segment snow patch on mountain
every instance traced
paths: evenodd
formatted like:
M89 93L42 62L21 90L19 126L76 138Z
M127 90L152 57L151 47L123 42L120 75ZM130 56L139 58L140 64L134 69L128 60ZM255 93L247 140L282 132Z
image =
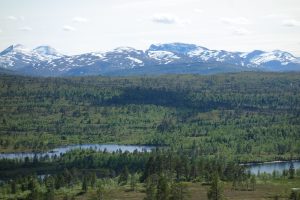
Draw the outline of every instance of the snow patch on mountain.
M203 52L207 51L207 49L202 47L198 47L198 48L187 53L187 54L189 57L200 56Z
M144 62L136 58L134 58L129 56L129 57L126 58L138 64L142 65L143 63Z
M180 59L180 57L171 52L167 51L162 51L158 50L156 51L148 51L148 55L149 57L158 61L159 61L159 64L163 64L163 63L165 64L170 63L178 59Z
M143 67L147 72L147 67L162 65L182 66L182 72L189 73L187 66L202 64L209 64L208 68L212 69L214 65L219 66L229 66L241 70L251 70L255 68L261 70L274 71L295 71L300 71L300 59L287 52L277 50L270 52L255 50L251 52L233 52L222 50L211 50L204 47L192 44L176 43L168 43L166 44L153 44L145 51L139 50L129 47L119 47L110 51L104 52L94 52L71 56L63 55L50 46L40 46L31 50L20 44L10 46L0 53L0 67L18 71L25 71L30 74L49 75L62 75L70 71L75 74L88 72L89 75L96 73L108 72L116 70L128 70ZM177 72L181 70L177 68Z
M126 52L127 53L134 52L138 54L142 53L137 50L131 47L117 47L119 48L115 48L112 52L117 53L122 53Z
M292 54L278 50L277 50L270 52L266 52L254 57L254 58L251 59L251 63L255 64L256 65L260 65L269 62L273 61L277 61L281 63L283 64L281 65L286 65L290 63L300 63L300 59L293 56Z

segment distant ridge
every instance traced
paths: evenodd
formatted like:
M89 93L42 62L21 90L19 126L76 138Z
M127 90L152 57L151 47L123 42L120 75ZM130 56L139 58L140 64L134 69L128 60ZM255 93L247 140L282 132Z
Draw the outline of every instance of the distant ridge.
M145 51L139 50L129 47L120 47L110 51L104 52L94 52L71 56L61 54L56 50L49 46L40 46L32 50L27 48L20 44L10 46L0 53L0 68L26 75L41 76L75 76L98 75L116 75L120 76L133 75L188 74L210 74L227 72L250 71L272 71L276 72L295 71L300 71L300 58L293 56L291 53L278 50L267 52L259 50L255 50L251 52L233 52L222 50L211 50L207 48L193 44L177 43L167 43L165 44L153 44Z

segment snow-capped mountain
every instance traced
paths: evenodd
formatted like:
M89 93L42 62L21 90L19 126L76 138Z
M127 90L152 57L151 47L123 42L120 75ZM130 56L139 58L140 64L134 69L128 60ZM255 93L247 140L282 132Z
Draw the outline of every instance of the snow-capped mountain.
M48 61L59 58L65 56L55 51L57 50L47 46L41 46L31 50L20 44L16 44L18 45L12 45L0 53L0 67L5 68L11 70L19 70L24 68L33 66L45 61Z
M193 44L175 43L169 43L165 44L153 44L146 51L136 49L129 47L121 47L105 52L94 52L70 56L61 54L53 48L48 46L40 46L32 50L27 48L22 45L12 45L0 53L0 67L9 70L15 71L22 74L48 76L66 76L70 75L74 76L83 75L124 75L147 74L184 73L210 73L229 72L259 70L268 71L300 71L300 59L287 52L278 50L267 52L257 50L250 52L233 52L222 50L213 50Z
M50 59L54 59L62 57L63 55L58 52L57 51L57 50L49 46L40 46L36 48L32 50L32 52L43 57L48 60Z

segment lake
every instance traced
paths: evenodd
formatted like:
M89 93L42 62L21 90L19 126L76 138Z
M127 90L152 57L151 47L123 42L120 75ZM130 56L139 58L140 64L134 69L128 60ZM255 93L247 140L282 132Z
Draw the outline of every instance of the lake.
M81 144L79 145L69 145L53 149L47 152L39 153L28 152L24 153L0 153L0 159L4 158L13 159L21 159L27 157L32 158L36 155L37 157L48 156L50 157L55 156L59 156L71 150L78 149L92 149L98 151L116 152L116 151L120 150L123 152L127 151L132 153L132 152L136 151L141 152L149 152L156 147L152 146L128 145L108 144Z
M267 173L271 174L273 171L277 171L280 173L284 170L288 170L290 167L291 161L277 161L273 162L257 163L252 163L245 165L249 167L251 173L253 174L264 173L264 172ZM295 169L300 169L300 161L292 161Z
M127 151L131 153L135 151L142 152L149 152L156 147L152 146L128 145L108 144L82 144L78 145L69 145L53 149L47 152L39 153L34 153L30 152L26 153L0 153L0 159L4 158L11 159L22 159L26 157L32 158L36 155L38 157L47 156L51 157L54 156L58 156L72 150L77 149L92 149L98 151L116 152L116 151L120 150L123 152ZM263 173L271 173L275 170L281 172L285 169L289 169L290 165L289 160L284 162L277 162L255 163L250 163L246 165L249 169L252 174L258 174L258 172ZM300 161L293 161L295 169L300 169Z

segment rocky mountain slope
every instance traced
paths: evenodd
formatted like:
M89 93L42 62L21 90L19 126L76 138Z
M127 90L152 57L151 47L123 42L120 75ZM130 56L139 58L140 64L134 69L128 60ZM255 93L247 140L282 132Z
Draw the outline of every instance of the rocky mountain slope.
M225 72L250 71L255 71L259 70L266 71L300 71L300 59L287 52L278 50L267 52L257 50L250 52L233 52L222 50L213 50L193 44L175 43L168 43L166 44L153 44L146 51L139 50L129 47L120 47L107 52L94 52L70 56L61 54L51 47L47 46L40 46L34 49L28 49L22 45L12 45L0 53L0 68L7 70L14 71L20 74L39 76L73 76L96 75L127 75L168 74L196 73L199 74L209 74Z

